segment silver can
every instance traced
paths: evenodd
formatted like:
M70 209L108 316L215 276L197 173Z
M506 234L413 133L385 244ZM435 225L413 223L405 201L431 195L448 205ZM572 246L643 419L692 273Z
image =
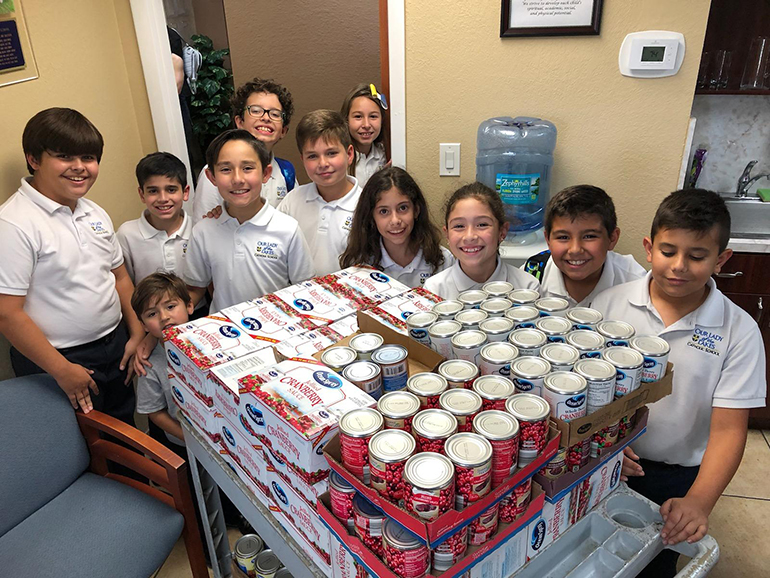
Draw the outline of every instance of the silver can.
M429 451L443 453L444 442L452 435L457 432L458 426L458 422L455 416L451 413L442 409L437 408L435 409L428 409L420 411L413 419L412 425L414 437L417 441L418 450L422 452Z
M472 423L474 416L482 410L483 401L479 394L474 391L462 389L449 389L442 394L439 399L439 404L440 408L452 414L457 419L459 432L468 432L472 430Z
M504 313L504 317L514 322L514 329L525 328L535 328L535 323L540 317L540 313L535 307L528 305L522 305L520 306L511 308Z
M321 355L321 362L329 368L336 372L340 373L344 368L357 360L357 353L353 348L345 346L335 346L327 349Z
M255 566L256 576L259 578L273 578L280 568L282 564L279 558L272 550L268 549L262 551L256 559Z
M479 375L479 368L474 364L466 360L448 360L440 364L437 369L438 374L445 378L450 389L455 388L471 389L474 381Z
M438 315L432 312L415 312L408 316L406 321L409 337L422 344L430 347L431 343L428 333L428 329L438 320Z
M456 333L460 332L462 327L459 322L452 320L440 320L432 325L429 329L429 336L431 344L431 348L445 358L453 358L453 353L451 339Z
M486 312L479 309L467 309L456 314L455 321L459 322L462 326L462 330L479 330L479 324L487 319L489 316Z
M543 398L549 403L552 416L561 420L567 422L583 417L587 414L587 381L583 376L572 372L559 371L551 373L545 377L543 385Z
M494 317L481 322L479 325L479 329L485 333L489 342L503 342L507 341L509 333L514 329L514 325L513 321L504 317Z
M357 386L375 399L379 399L383 392L382 375L380 366L370 361L357 361L347 366L342 372L343 377Z
M564 317L549 316L540 318L535 324L536 328L546 334L549 343L564 343L566 336L572 329L572 323Z
M630 347L639 352L644 356L644 363L642 374L641 381L646 383L659 381L665 375L670 351L670 346L664 339L657 336L646 335L632 338L630 341Z
M594 309L586 307L575 307L566 312L566 317L572 324L572 330L596 330L596 324L602 321L603 317L602 313Z
M432 311L437 314L440 320L452 320L458 312L462 311L464 307L462 303L456 300L446 300L435 304L432 308Z
M502 317L505 311L513 307L513 305L511 301L503 297L493 297L487 299L480 304L480 309L488 313L490 317Z
M565 316L567 311L569 308L569 303L566 299L555 297L545 297L535 301L535 306L539 311L541 316L546 316L550 315L555 316Z
M506 342L492 342L481 348L479 368L482 375L499 375L505 377L510 377L510 363L517 357L519 353L517 348L511 344Z
M471 289L460 293L457 297L457 300L461 302L465 309L471 309L473 308L478 309L483 301L489 297L485 291L478 289Z
M549 343L541 348L540 352L540 356L551 364L553 371L572 371L574 365L580 358L580 352L574 347L565 343Z
M639 352L629 347L616 347L607 347L602 353L602 359L611 363L616 369L616 376L615 397L621 397L634 391L640 387L644 362L644 356Z
M362 333L352 337L349 342L349 346L356 351L359 360L371 360L371 356L373 352L383 345L384 339L379 334L373 333Z
M274 577L275 578L293 578L293 576L290 571L286 568L282 566L277 572Z
M447 457L439 453L430 451L416 454L408 459L404 468L403 477L405 484L405 508L421 519L429 521L435 520L441 514L451 509L454 505L454 490L455 476L454 465Z
M482 286L482 290L486 292L489 297L506 297L514 288L511 283L504 281L491 281L486 283Z
M586 358L600 358L604 345L604 338L596 332L588 330L576 330L569 333L565 339L566 343L574 347L579 351L581 359Z
M400 390L406 387L408 376L408 362L407 360L408 352L406 348L400 345L388 344L381 347L372 354L372 361L376 363L380 366L382 372L383 392L388 392Z
M473 383L473 391L477 393L482 399L482 411L491 410L504 410L507 398L516 393L515 386L511 380L500 375L482 375Z
M446 456L452 461L455 466L456 478L458 482L455 497L455 508L460 511L487 495L491 488L491 482L493 449L490 442L481 435L469 432L455 434L447 440L445 447Z
M540 297L539 291L523 288L515 289L508 294L507 298L512 301L515 307L527 305L533 305Z
M547 343L547 336L541 331L537 329L523 328L513 330L509 335L508 341L518 349L520 355L525 356L538 356L542 347Z
M264 549L264 543L260 536L256 534L246 534L237 540L234 547L235 559L237 566L246 574L251 576L255 575L256 569L256 560L258 556Z
M403 488L401 483L401 474L407 459L415 453L416 445L415 439L408 432L397 429L386 429L375 434L370 438L368 446L370 473L370 485L384 497L399 505L403 505Z
M614 401L616 371L614 366L610 363L601 359L582 359L575 364L573 371L586 379L588 385L587 394L587 413L590 414L608 405Z
M395 391L384 394L377 402L377 410L384 416L384 429L396 429L405 431L411 434L411 425L413 418L421 409L421 404L419 398L409 391Z
M633 326L623 321L605 320L596 324L596 331L605 338L605 347L613 347L618 346L629 347L629 341L635 334L635 330Z
M467 331L461 331L455 334L451 339L452 348L454 353L453 357L457 359L464 359L478 365L480 349L488 341L484 332L476 330L469 330Z
M548 443L549 435L549 426L550 408L548 402L537 395L521 393L511 396L506 403L506 412L514 416L518 420L520 433L519 440L519 450L518 467L523 468L537 458Z
M440 395L448 389L448 382L443 376L433 373L423 372L411 376L407 382L407 390L415 395L420 401L421 410L428 408L434 408L438 407L438 400Z
M526 356L515 359L511 364L511 375L517 392L534 394L540 396L542 393L542 387L545 376L551 372L551 368L550 363L541 358L532 356Z

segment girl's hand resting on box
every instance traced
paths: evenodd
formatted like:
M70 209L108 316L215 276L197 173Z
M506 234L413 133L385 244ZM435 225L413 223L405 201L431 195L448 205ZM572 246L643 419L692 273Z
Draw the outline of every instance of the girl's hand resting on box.
M621 481L627 482L629 476L644 476L644 472L642 466L638 463L639 457L634 452L629 445L624 450L623 463L621 473Z
M685 540L689 543L697 542L705 536L708 530L708 517L710 510L708 506L695 497L689 495L682 498L673 498L668 500L661 506L660 511L665 523L661 533L664 545L675 545Z

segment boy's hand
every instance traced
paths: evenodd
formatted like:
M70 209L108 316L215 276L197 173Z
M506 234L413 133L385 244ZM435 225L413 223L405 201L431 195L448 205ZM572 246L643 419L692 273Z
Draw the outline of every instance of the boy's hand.
M621 481L627 482L629 476L644 476L644 472L642 466L638 463L639 457L634 452L629 445L624 450L623 463L621 473Z
M133 337L128 340L125 347L123 356L119 367L121 371L127 368L127 375L124 384L128 385L133 377L135 370L135 365L132 358L133 358L140 344L142 343L144 336L139 337Z
M222 210L223 210L221 205L218 205L206 213L203 217L204 218L214 218L214 219L218 218L222 214Z
M138 376L146 376L147 372L145 368L152 368L152 363L148 361L153 350L157 343L157 339L148 333L142 340L137 347L133 360L132 370Z
M710 510L707 505L691 495L683 498L673 498L668 500L661 506L660 511L665 523L661 533L664 545L675 545L685 540L689 543L697 542L705 536L708 530L708 517Z
M56 380L58 385L67 395L74 409L81 408L84 413L88 413L94 408L91 399L89 389L98 395L99 391L98 387L91 377L94 372L80 365L68 362L62 371L53 376Z

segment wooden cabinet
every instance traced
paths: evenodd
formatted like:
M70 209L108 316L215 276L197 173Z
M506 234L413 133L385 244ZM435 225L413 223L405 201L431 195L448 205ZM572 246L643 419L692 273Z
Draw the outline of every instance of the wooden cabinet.
M751 315L759 326L764 343L765 355L768 362L766 366L766 379L770 378L770 254L735 253L725 266L716 279L717 287L732 301ZM750 427L770 429L770 409L766 398L766 407L752 410L750 414Z

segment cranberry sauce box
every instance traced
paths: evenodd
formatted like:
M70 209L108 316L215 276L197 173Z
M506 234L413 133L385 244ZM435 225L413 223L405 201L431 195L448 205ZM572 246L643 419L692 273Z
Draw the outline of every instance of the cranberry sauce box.
M312 280L308 280L279 290L272 294L293 310L295 314L317 326L327 325L357 311L357 306L346 298L333 292L326 287Z
M334 534L330 532L332 578L369 578L371 576L359 562L357 562L351 553L347 548Z
M217 365L240 357L263 348L265 344L256 341L226 318L217 314L214 314L167 329L164 333L164 345L170 369L203 399L208 406L213 406L213 387L208 379L211 368Z
M265 384L248 387L240 395L239 412L250 420L255 432L265 445L269 446L282 460L289 464L311 485L328 476L328 465L323 455L323 446L336 433L338 420L345 412L362 407L374 407L377 401L354 385L322 365L285 360L274 367L283 375Z
M308 483L304 478L299 475L295 469L291 467L284 461L268 446L263 446L264 456L267 463L283 480L293 488L306 500L312 505L315 506L318 497L328 490L328 479L325 478L313 484Z
M223 309L222 313L240 328L247 332L253 339L270 343L278 343L311 329L313 325L297 315L292 314L288 308L282 308L265 298L257 298Z
M442 298L422 288L414 288L409 292L390 299L367 311L367 315L374 318L397 332L406 334L406 318L413 313L431 311L434 304L443 301Z
M168 380L176 406L183 412L193 426L210 444L217 451L219 446L222 414L212 407L207 406L184 382L176 377L173 373L169 372ZM168 408L169 413L174 408Z
M380 271L370 267L354 266L331 274L316 278L314 280L345 296L363 307L371 307L389 299L411 291L409 287Z
M264 458L262 447L243 436L227 419L223 419L221 428L222 438L222 444L232 461L236 465L235 469L238 476L255 494L265 505L269 505L268 499L271 494L268 483L269 482L268 465ZM254 491L255 486L259 491Z
M270 510L273 515L279 522L284 529L297 545L313 562L326 576L332 576L331 558L328 554L324 556L320 555L314 546L285 515L281 509L276 506L271 506Z
M304 361L312 360L314 354L321 351L337 342L344 337L334 331L328 326L323 326L303 333L286 340L276 345L275 349L279 357L283 360L289 359L299 361L306 360Z

